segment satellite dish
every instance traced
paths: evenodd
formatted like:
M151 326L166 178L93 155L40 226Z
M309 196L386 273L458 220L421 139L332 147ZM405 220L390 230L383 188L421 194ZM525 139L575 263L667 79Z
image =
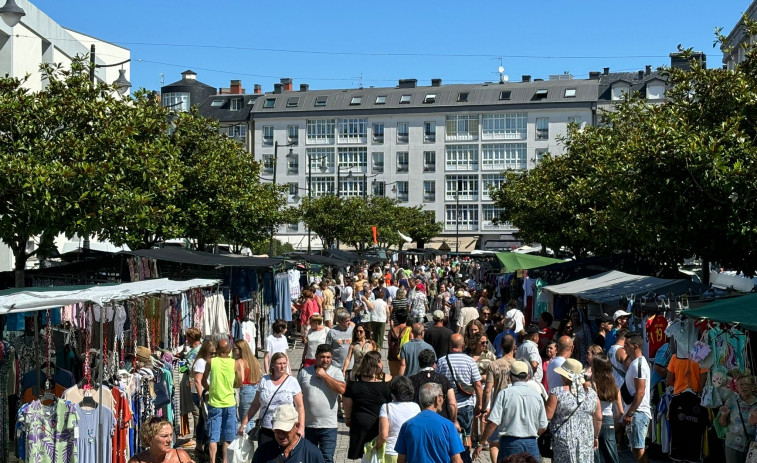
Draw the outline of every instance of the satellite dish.
M499 73L503 73L504 72L504 68L503 66L499 66L498 71Z
M509 76L507 75L503 75L502 78L503 81L506 82L509 80Z

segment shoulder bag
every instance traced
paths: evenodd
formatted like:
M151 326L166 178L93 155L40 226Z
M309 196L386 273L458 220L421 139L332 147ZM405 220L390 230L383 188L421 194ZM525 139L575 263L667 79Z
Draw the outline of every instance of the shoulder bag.
M633 400L634 396L629 390L626 385L625 380L620 389L622 399L625 404L631 404ZM637 363L637 379L642 378L641 371L641 366L642 356Z
M262 426L263 417L265 416L267 412L270 407L272 401L275 396L279 391L283 385L287 382L289 376L287 374L285 378L275 391L269 400L267 405L264 411L256 420L255 425L252 430L248 433L250 439L257 441L259 437L260 430Z
M472 396L475 392L475 387L472 385L468 385L458 382L453 368L449 359L449 354L445 356L447 363L449 369L456 387L459 392L464 395L468 396Z
M554 455L552 447L552 438L563 425L565 425L574 414L582 404L578 404L576 407L568 416L554 431L550 431L549 426L547 428L537 439L537 445L541 456L547 458L553 458Z

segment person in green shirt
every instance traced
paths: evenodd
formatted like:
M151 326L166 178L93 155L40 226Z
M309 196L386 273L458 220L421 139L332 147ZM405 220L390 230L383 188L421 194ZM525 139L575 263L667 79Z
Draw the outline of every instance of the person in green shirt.
M208 422L207 426L209 446L210 461L215 462L219 441L222 441L222 462L227 463L227 449L230 442L236 437L237 432L236 401L234 387L236 377L235 360L230 357L231 348L228 339L223 339L218 343L216 351L218 356L208 361L202 379L202 386L209 391L208 406ZM209 379L211 374L213 378L212 388Z

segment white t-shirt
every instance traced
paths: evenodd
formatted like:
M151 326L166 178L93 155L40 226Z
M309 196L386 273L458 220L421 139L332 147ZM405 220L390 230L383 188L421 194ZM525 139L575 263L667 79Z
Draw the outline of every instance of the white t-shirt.
M320 330L311 330L307 337L307 351L304 359L316 359L315 355L317 347L321 344L325 343L329 331L329 327L324 327Z
M515 325L514 329L515 333L519 333L523 328L524 330L525 318L522 312L516 308L513 308L506 312L505 317L514 321Z
M353 301L353 290L351 286L347 285L345 285L345 286L341 293L342 301L344 302L348 302Z
M549 363L547 367L547 372L548 388L550 392L554 387L563 386L562 380L562 376L555 372L555 369L563 364L567 360L564 358L559 356L555 356Z
M537 382L541 382L543 376L543 372L541 366L542 360L538 350L538 345L532 341L526 340L519 346L517 348L515 356L516 359L526 359L530 362L537 362L537 366L533 372L533 377Z
M279 405L286 404L294 405L293 397L302 392L300 385L295 377L289 376L281 386L281 388L273 383L269 375L265 375L261 380L259 385L260 403L259 415L265 413L262 420L262 427L268 429L272 429L272 420L274 412Z
M283 335L277 337L273 335L269 335L266 339L265 350L269 355L269 362L274 354L279 353L284 353L289 359L288 352L288 343L286 337ZM290 360L287 370L290 375L291 373L291 362Z
M370 321L373 322L378 322L385 323L387 320L387 303L382 299L377 299L373 301L373 309L371 310Z
M651 419L650 396L651 373L648 362L643 357L639 357L631 362L625 376L625 381L626 387L631 394L635 394L635 384L634 380L637 378L645 379L645 389L644 396L639 406L636 411L644 414Z
M196 358L195 362L192 368L193 373L204 373L207 362L205 359L200 358ZM197 392L196 387L196 382L191 380L191 392L195 393ZM210 380L210 377L207 379Z
M385 453L389 455L397 455L397 452L394 450L401 427L405 422L414 417L421 412L419 405L413 402L392 402L388 404L381 405L380 414L380 418L387 418L389 422L389 429Z

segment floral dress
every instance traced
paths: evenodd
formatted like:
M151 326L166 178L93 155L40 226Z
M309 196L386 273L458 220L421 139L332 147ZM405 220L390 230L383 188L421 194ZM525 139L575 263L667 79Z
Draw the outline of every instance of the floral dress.
M561 386L553 388L549 393L557 396L557 406L553 417L549 425L550 430L553 434L552 442L554 454L552 461L563 463L582 463L594 461L594 454L593 445L594 439L593 414L597 405L597 395L593 389L586 390L583 400L578 406L576 398L570 391Z

